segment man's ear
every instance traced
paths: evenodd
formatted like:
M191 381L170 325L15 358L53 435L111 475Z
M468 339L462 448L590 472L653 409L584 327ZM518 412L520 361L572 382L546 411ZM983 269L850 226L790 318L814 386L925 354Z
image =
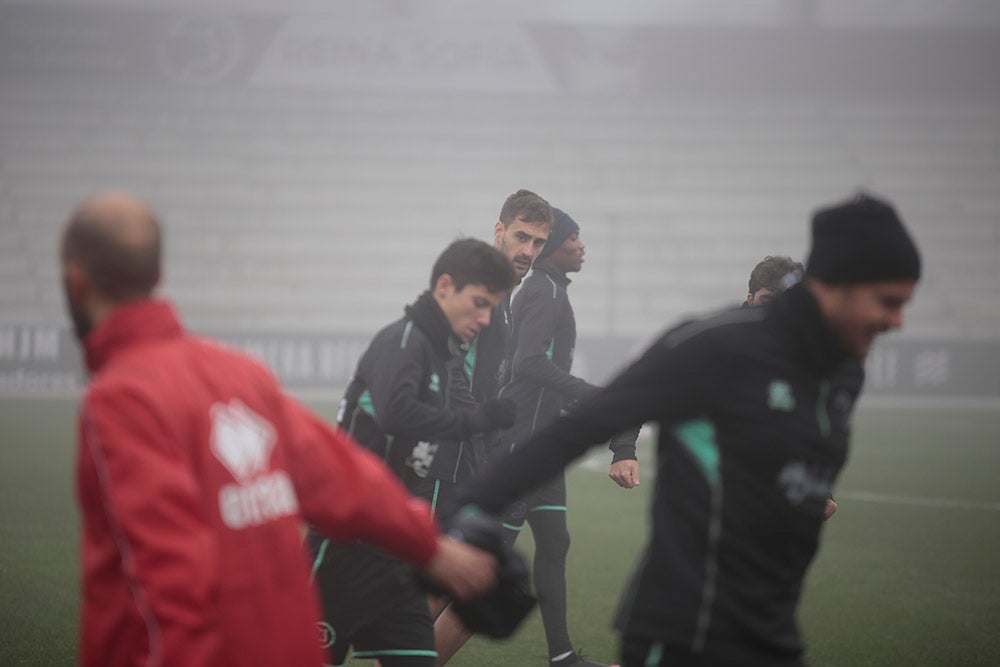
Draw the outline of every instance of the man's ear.
M454 282L452 278L449 274L445 273L438 277L433 291L435 296L445 296L450 290L454 288Z
M494 227L494 231L495 247L499 249L500 241L506 229L502 221L497 221Z
M753 305L754 301L754 293L750 292L749 291L746 300L748 304Z
M68 262L63 265L63 276L67 291L76 303L83 303L85 297L91 286L91 282L89 277L81 265L75 262Z

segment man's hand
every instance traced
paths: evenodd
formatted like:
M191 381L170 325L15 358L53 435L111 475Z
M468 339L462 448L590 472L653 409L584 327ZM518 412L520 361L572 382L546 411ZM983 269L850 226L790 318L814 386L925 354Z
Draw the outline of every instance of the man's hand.
M638 462L633 459L624 459L611 464L609 471L609 477L623 488L630 489L640 484Z
M460 541L441 535L438 539L438 551L424 569L424 575L433 583L443 588L458 600L466 600L483 594L496 585L497 560L494 555Z
M831 498L826 499L826 505L824 511L824 520L829 519L837 510L837 503Z

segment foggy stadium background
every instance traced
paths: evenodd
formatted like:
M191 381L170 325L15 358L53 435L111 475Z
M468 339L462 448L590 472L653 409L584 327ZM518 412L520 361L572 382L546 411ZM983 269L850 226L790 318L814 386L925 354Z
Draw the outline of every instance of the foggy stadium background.
M247 2L87 1L0 3L0 390L11 393L73 390L81 381L78 352L65 324L55 254L59 225L74 203L97 188L127 188L151 200L167 229L164 294L176 300L188 325L262 354L294 388L339 394L365 341L423 289L436 254L457 235L489 239L502 201L518 187L533 189L580 221L588 259L571 290L580 330L579 373L599 381L625 360L621 354L683 317L740 302L750 269L765 255L779 253L805 260L810 212L863 187L892 199L918 238L926 259L926 272L902 333L881 344L869 365L868 394L994 400L999 395L1000 343L1000 5L977 0L666 2Z
M175 301L188 326L260 354L292 389L331 414L358 356L373 334L425 288L435 256L458 235L489 239L503 200L518 188L531 188L579 221L587 261L569 289L580 333L574 372L600 383L651 337L682 318L741 302L751 268L767 254L788 254L805 261L810 213L863 187L892 200L922 247L924 274L902 331L882 338L871 356L850 461L836 491L842 508L824 531L824 545L810 575L801 614L813 664L825 666L998 665L1000 600L997 476L1000 434L1000 3L995 0L513 0L499 3L450 0L43 0L0 3L0 609L0 664L70 664L76 645L78 516L73 505L73 399L84 382L79 351L63 311L56 252L60 224L74 204L97 189L123 187L150 200L167 232L164 294ZM571 470L571 628L595 658L609 659L617 646L607 621L643 532L640 515L654 469L645 466L643 487L625 495L606 478L606 451ZM464 648L455 665L527 664L545 649L537 616L510 642Z
M504 197L521 186L533 189L578 219L588 261L572 287L581 337L579 372L600 379L621 362L621 340L637 345L679 318L740 301L751 267L767 253L805 258L811 210L865 187L894 201L922 244L927 270L903 331L870 364L869 394L997 397L1000 242L1000 7L977 1L619 3L297 2L4 2L0 9L0 385L7 391L57 389L80 383L76 350L66 332L54 254L60 222L78 199L104 187L128 188L149 199L167 225L165 294L175 299L191 327L227 338L264 356L293 386L338 392L362 344L421 290L435 255L456 235L488 237Z
M107 187L127 188L149 199L167 227L164 294L176 300L189 326L258 352L295 388L339 393L364 342L422 290L435 255L457 235L489 239L502 201L518 187L533 189L580 221L588 261L571 288L581 336L577 372L598 381L626 360L621 355L680 318L740 301L751 267L768 253L805 259L810 212L864 187L893 200L923 246L927 269L903 332L880 345L869 365L868 395L993 399L998 397L1000 246L1000 6L983 1L511 2L214 2L134 1L1 3L0 13L0 390L10 393L74 390L81 382L77 350L66 327L54 256L60 222L81 197Z

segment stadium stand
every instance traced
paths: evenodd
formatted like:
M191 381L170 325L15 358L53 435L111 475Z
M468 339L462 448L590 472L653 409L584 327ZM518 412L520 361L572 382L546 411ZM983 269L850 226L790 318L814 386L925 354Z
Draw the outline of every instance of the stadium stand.
M530 186L587 222L588 264L578 281L576 300L583 335L644 335L651 327L738 300L749 267L766 254L803 255L807 237L805 221L816 204L841 197L859 184L894 199L926 249L927 275L912 309L907 335L985 338L1000 330L1000 308L990 307L1000 283L1000 120L992 104L954 101L925 104L799 101L792 99L638 99L628 105L604 96L525 100L517 96L426 95L298 90L164 88L22 81L0 87L0 251L3 255L0 311L5 322L51 323L63 320L52 250L59 222L73 203L94 189L115 185L141 192L158 208L167 224L167 288L194 326L256 326L366 333L391 317L422 288L427 259L457 235L483 235L504 192Z

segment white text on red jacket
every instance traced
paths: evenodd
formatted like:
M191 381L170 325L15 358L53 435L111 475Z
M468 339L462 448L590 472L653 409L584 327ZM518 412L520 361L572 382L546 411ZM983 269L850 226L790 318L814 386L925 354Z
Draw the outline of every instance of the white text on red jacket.
M210 411L212 422L211 446L213 453L235 478L236 483L224 484L219 491L219 508L223 524L234 530L262 524L298 513L298 503L291 480L285 470L271 470L270 459L277 439L273 425L236 398L227 403L215 403Z

